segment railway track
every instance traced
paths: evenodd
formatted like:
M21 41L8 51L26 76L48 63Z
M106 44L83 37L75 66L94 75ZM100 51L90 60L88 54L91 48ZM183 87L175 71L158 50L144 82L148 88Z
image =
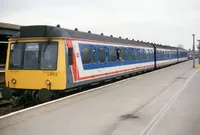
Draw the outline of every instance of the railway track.
M0 83L0 116L13 112L23 109L24 109L24 106L23 105L19 106L15 106L14 102L11 100L5 100L2 98L1 91L4 87L4 83Z
M19 110L24 109L24 106L13 106L12 102L13 103L12 101L0 100L0 116L5 115L9 113L14 112Z
M19 107L21 108L17 107L13 107L13 103L10 99L9 101L5 100L2 99L2 93L1 92L5 85L5 72L2 70L0 70L1 71L0 74L0 116L4 115L11 112L16 111L23 108Z

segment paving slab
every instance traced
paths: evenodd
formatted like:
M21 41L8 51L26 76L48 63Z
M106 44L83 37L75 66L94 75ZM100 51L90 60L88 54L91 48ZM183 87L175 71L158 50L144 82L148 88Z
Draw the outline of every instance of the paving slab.
M157 125L152 128L150 123L169 102L182 88L186 82L189 86L191 80L200 74L197 69L192 69L192 61L188 61L183 63L182 63L149 73L138 76L119 83L100 88L94 91L88 92L69 98L54 103L48 104L13 115L8 117L0 118L0 135L40 135L92 135L120 135L147 134L155 132L161 135L163 130L156 130L160 124ZM170 113L170 108L167 112L165 113ZM189 98L193 98L191 94ZM178 120L178 116L174 116ZM163 122L159 118L159 122ZM167 126L165 122L163 126ZM186 89L182 92L188 91ZM179 104L186 104L183 102ZM149 128L150 124L151 131Z

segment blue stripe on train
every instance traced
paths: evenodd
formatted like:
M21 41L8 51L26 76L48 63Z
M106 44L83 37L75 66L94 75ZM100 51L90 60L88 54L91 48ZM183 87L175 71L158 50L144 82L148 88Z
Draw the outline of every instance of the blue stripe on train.
M150 62L154 62L154 60L146 60L144 61L131 61L119 62L121 61L113 62L105 63L91 64L84 64L83 66L84 70L94 69L103 68L110 67L123 66L135 64L144 63Z
M144 59L136 60L131 60L119 61L115 61L111 62L111 61L101 63L97 63L96 59L94 64L93 62L92 64L93 58L92 53L92 49L95 49L97 52L97 48L99 47L103 47L108 49L109 50L108 52L110 53L110 50L109 49L115 47L114 45L112 46L105 46L98 44L100 45L86 44L79 44L79 48L81 51L82 47L88 46L86 47L89 47L91 49L89 53L90 53L90 57L91 63L83 64L84 71L85 70L96 69L110 67L122 66L134 64L145 63L150 62L154 62L154 56L152 59L152 57L145 60ZM172 57L170 58L163 58L163 57L161 58L157 56L157 61L162 61L166 60L177 59L177 55L175 54L170 56ZM128 54L125 51L124 55L127 57ZM98 55L96 54L95 58L98 59ZM142 56L139 52L139 56L141 57L145 57L143 56ZM107 56L110 61L110 56L111 55ZM80 51L81 56L82 56L82 52ZM104 54L106 58L106 53L104 53ZM132 49L135 49L133 46Z

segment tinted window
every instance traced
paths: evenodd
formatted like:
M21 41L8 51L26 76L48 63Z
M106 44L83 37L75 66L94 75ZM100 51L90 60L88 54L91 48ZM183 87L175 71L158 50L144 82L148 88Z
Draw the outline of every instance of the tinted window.
M25 46L24 61L24 69L37 69L39 65L39 43L26 43Z
M161 59L162 55L160 49L158 53L159 53L159 59Z
M115 48L110 48L110 60L112 61L116 61L117 59L117 54Z
M124 53L125 59L126 60L130 59L129 58L128 55L128 51L130 51L126 48L124 49L125 55Z
M144 60L145 58L145 53L144 49L140 49L141 55L141 59Z
M149 48L147 51L147 59L150 60L151 58L151 54Z
M93 59L93 63L96 63L96 49L93 49L92 53Z
M125 60L125 49L124 48L120 48L121 52L120 55L121 59Z
M58 47L57 43L49 43L51 44L46 44L42 46L41 55L41 67L39 68L44 69L56 69L57 67L57 59ZM72 48L70 52L69 50L68 53L69 53L71 58L72 58ZM72 61L68 62L71 63L72 63Z
M73 65L73 49L72 48L68 48L68 63L69 65Z
M84 46L83 48L82 46L81 53L82 62L83 64L87 64L91 63L91 56L90 47L88 46Z
M103 47L99 48L98 49L98 63L104 63L105 62L105 58L104 49Z
M16 43L18 44L11 44L10 53L10 58L9 69L20 69L21 65L23 50L23 45L20 43Z
M142 57L142 54L140 53L140 49L137 49L137 58L139 61Z
M146 49L143 50L144 56L144 60L147 60L148 57L148 53Z
M133 59L132 52L132 48L129 48L127 49L128 53L127 51L128 56L128 60L132 60Z
M110 50L106 49L106 57L105 61L108 62L109 60L109 51Z
M152 61L154 57L154 53L152 49L151 51L151 57Z
M157 49L156 51L156 57L158 60L159 57L159 53Z
M138 53L137 49L132 49L132 53L133 57L134 60L138 60Z

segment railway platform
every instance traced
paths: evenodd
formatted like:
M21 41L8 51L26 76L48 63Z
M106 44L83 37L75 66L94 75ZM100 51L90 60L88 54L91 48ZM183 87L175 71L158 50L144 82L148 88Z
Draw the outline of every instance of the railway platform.
M0 117L0 135L56 135L56 134L63 135L170 135L186 135L190 134L195 135L200 135L200 99L199 97L200 93L199 89L200 69L192 69L192 61L188 61L182 63L141 75L87 91L67 97L46 103Z

